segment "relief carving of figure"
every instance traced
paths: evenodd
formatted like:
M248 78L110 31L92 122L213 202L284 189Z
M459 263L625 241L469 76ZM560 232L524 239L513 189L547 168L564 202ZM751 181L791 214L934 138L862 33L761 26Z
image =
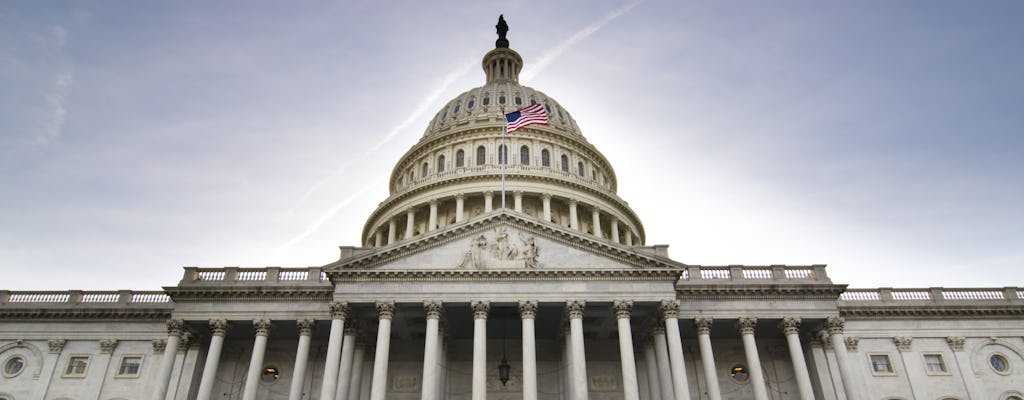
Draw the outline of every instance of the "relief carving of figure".
M532 237L528 237L524 238L520 235L520 239L523 243L522 259L524 260L524 264L526 268L537 268L539 264L537 259L539 255L539 247L535 243L535 239Z
M495 243L491 247L491 252L495 259L500 260L514 260L518 256L519 252L515 245L509 242L508 234L504 228L499 227L496 231L495 238Z
M460 268L468 268L472 267L478 269L484 269L486 265L484 258L485 251L487 247L487 239L482 235L472 239L470 249L465 254L462 263L460 264Z

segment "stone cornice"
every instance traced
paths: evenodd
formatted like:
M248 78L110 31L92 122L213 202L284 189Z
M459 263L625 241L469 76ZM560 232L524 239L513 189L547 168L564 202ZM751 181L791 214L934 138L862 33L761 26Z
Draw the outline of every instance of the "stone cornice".
M485 281L592 281L657 281L672 280L678 277L678 270L667 269L620 270L586 269L560 270L556 269L526 269L460 270L342 270L329 273L335 282L418 282L436 282Z
M8 308L0 309L0 321L37 321L42 320L65 321L91 321L114 322L148 322L157 321L162 322L171 316L172 305L168 304L166 308L55 308L49 307L27 308Z
M164 288L175 302L226 301L255 302L263 302L267 301L280 302L315 301L329 301L332 297L333 287L328 284L312 286L295 286L277 287L257 284L252 286L211 286L169 287Z
M794 283L781 284L777 282L765 283L726 283L706 284L702 283L690 284L681 280L676 289L678 299L683 300L828 300L835 301L845 289L846 285Z
M975 304L967 305L913 305L909 304L894 306L868 306L844 304L840 301L839 306L840 315L849 320L859 320L883 318L890 319L941 319L956 318L960 319L981 318L1011 318L1018 319L1024 316L1024 305L979 305Z
M669 259L647 255L636 251L627 246L605 241L597 240L588 235L558 226L523 217L509 210L498 210L489 216L449 227L418 237L414 240L400 242L396 244L374 249L372 253L338 261L324 266L324 269L362 269L372 268L419 251L425 250L469 236L495 225L512 225L535 234L540 235L565 245L613 259L622 263L640 268L653 268L682 269L684 265Z

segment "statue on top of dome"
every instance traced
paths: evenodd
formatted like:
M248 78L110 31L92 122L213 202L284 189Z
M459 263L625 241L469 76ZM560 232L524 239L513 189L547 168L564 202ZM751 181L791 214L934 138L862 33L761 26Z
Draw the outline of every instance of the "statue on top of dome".
M499 37L496 42L496 48L509 48L509 42L506 37L508 30L508 26L504 19L503 15L499 15L499 19L496 28L497 33Z

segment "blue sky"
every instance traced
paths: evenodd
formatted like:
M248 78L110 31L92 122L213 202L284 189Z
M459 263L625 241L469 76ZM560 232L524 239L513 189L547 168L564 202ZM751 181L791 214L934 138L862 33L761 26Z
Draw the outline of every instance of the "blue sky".
M183 265L304 267L335 261L338 245L357 245L364 220L387 194L386 181L395 162L420 137L427 122L450 97L484 82L479 59L493 46L495 17L506 14L511 44L525 59L524 83L552 95L573 114L588 139L607 155L619 176L619 193L645 221L648 244L670 244L671 257L686 264L828 264L832 280L855 287L1024 286L1024 40L1024 3L1015 1L709 2L347 2L343 3L219 2L24 2L0 4L0 265L5 289L154 289L178 282Z

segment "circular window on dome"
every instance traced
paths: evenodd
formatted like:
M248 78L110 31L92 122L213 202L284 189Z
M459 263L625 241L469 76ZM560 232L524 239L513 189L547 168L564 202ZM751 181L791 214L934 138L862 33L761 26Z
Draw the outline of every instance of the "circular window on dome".
M261 374L260 378L263 383L273 383L277 381L280 376L280 372L275 366L269 366L264 368Z
M3 375L8 378L14 377L18 375L25 369L26 363L25 358L19 355L14 356L10 357L4 362L3 367Z
M522 105L523 102L521 97L515 97L515 99L514 100L516 105Z
M741 364L737 364L732 367L729 372L730 376L735 382L740 383L746 383L749 379L749 372L746 366Z
M486 106L490 104L490 98L488 97L484 97L482 101L482 103L485 107Z
M1010 372L1010 364L1008 359L1004 355L1000 354L992 354L989 359L989 363L993 370L997 373L1005 375Z
M467 109L471 109L473 108L475 104L475 100L472 100L472 99L467 102Z

